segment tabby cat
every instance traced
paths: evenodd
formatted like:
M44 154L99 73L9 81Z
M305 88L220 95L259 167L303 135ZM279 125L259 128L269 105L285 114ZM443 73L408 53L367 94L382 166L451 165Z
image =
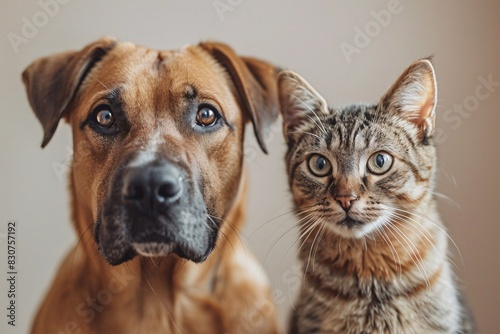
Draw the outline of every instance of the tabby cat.
M441 333L475 333L474 326L457 287L448 257L447 245L448 236L437 212L434 188L436 153L432 138L434 129L437 91L434 69L430 59L421 59L410 65L377 104L356 104L341 108L328 108L326 101L300 76L290 71L282 71L278 77L284 124L284 133L288 147L286 158L290 186L298 215L301 235L299 255L304 271L304 284L291 321L291 333L393 333L416 334Z

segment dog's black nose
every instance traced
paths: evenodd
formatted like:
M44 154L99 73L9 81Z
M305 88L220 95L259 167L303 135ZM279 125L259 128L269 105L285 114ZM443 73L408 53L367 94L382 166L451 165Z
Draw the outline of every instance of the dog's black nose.
M179 197L182 191L181 176L179 169L168 163L157 163L148 166L144 166L135 168L131 168L125 171L124 176L124 180L122 194L125 200L131 203L140 204L146 211L156 204L159 204L172 202Z

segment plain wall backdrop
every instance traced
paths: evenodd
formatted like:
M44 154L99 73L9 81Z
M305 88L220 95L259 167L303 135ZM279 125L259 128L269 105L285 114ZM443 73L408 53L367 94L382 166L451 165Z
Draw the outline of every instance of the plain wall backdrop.
M68 125L62 123L47 148L41 150L42 129L29 106L20 76L23 69L38 57L70 49L78 49L101 36L112 36L154 48L173 49L208 39L218 40L230 44L239 54L256 56L299 72L333 105L362 101L376 102L412 60L433 54L438 83L437 127L440 131L438 191L450 199L440 199L440 212L463 257L463 264L455 249L450 246L457 273L482 333L498 333L500 260L499 224L500 106L500 1L416 1L404 0L356 1L282 1L248 0L169 1L26 0L10 1L3 0L0 13L0 96L1 106L0 129L0 311L0 333L24 333L28 331L35 312L48 287L61 260L77 241L69 217L67 173L71 156L71 133ZM247 159L251 188L248 205L248 221L242 237L264 265L277 295L281 319L285 322L297 290L296 242L297 235L286 178L281 124L277 123L268 139L270 152L267 156L259 152L251 130L247 132ZM18 221L17 238L17 320L15 328L7 325L6 229L9 219Z

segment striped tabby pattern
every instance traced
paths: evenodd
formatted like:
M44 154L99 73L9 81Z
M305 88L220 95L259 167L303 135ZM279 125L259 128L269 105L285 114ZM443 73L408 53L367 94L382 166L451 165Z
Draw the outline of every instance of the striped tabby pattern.
M416 334L439 333L474 333L473 322L462 302L448 258L448 236L438 214L434 197L434 182L436 159L436 151L432 141L437 93L434 70L430 59L423 59L411 64L376 105L352 105L337 109L328 107L325 100L300 76L290 71L283 71L278 77L284 124L284 132L288 147L286 158L290 185L299 220L301 236L300 258L303 264L304 285L292 318L291 333L393 333Z

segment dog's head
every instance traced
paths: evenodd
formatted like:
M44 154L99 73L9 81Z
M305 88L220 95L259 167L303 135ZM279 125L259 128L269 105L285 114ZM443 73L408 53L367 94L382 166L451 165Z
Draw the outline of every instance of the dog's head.
M196 262L203 261L214 248L223 218L234 203L239 187L242 171L244 126L251 120L258 141L265 152L264 133L278 113L276 73L274 66L259 60L239 57L227 45L207 42L173 51L159 51L103 38L78 51L59 54L37 60L24 71L23 77L30 103L44 130L43 147L49 142L61 118L70 123L73 130L74 153L71 179L76 221L80 234L93 227L95 239L102 255L110 264L119 264L138 255L161 256L173 253Z

